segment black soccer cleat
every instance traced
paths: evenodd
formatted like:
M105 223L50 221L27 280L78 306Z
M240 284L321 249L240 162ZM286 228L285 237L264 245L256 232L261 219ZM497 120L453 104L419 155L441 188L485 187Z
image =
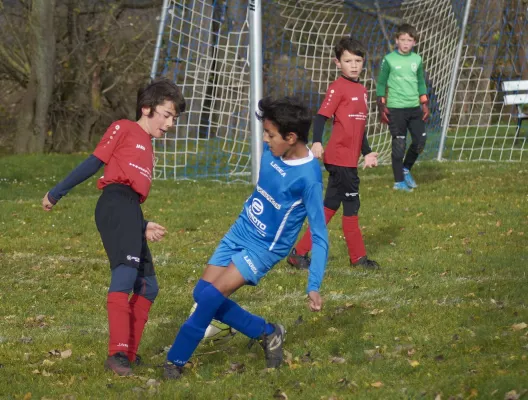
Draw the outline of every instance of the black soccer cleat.
M357 267L361 267L365 269L372 270L377 270L381 269L381 268L377 262L373 260L368 259L367 256L363 256L355 263L350 262L352 266Z
M176 365L169 361L166 361L163 366L164 371L163 375L165 379L170 380L175 380L180 379L182 374L183 374L183 367Z
M122 352L119 352L109 357L108 356L104 364L106 370L110 370L114 371L117 375L122 376L132 376L132 371L130 362L126 354Z
M287 260L288 264L299 269L308 269L310 265L311 261L310 257L307 255L301 255L297 254L296 250L294 247L287 258Z
M283 344L285 339L286 330L282 325L278 324L272 324L275 328L274 332L268 335L264 333L258 340L263 349L265 354L266 364L267 368L278 368L282 364L284 356L283 348Z

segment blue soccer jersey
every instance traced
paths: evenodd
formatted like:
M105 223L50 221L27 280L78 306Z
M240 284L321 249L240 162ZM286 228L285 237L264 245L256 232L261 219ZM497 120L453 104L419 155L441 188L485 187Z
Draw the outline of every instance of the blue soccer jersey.
M297 160L284 160L273 155L265 142L261 161L259 178L255 189L246 201L243 210L225 237L235 242L244 243L244 247L259 252L266 250L276 255L281 259L286 257L294 244L306 217L308 218L313 240L312 259L310 267L307 291L318 291L320 287L324 273L327 259L328 247L328 235L324 216L322 195L323 189L321 167L310 151L308 157Z

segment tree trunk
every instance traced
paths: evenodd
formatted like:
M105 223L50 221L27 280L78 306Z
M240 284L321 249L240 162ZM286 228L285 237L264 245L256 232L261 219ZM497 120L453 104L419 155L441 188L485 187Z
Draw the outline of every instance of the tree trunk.
M490 85L490 80L494 69L499 47L498 39L495 33L501 30L502 18L505 0L488 0L475 3L473 17L470 25L472 29L467 55L476 57L475 72L468 81L462 104L458 112L460 116L459 124L477 126L487 126L491 124L493 98L495 91ZM457 116L457 110L452 114Z
M55 0L33 0L30 19L33 46L31 53L31 72L30 81L23 99L17 125L17 132L14 151L18 153L34 152L39 153L43 152L46 135L48 131L48 112L53 91L55 62L55 47L54 20Z
M512 10L519 10L512 27L514 42L516 45L516 52L513 54L514 58L513 62L515 66L516 72L520 74L522 80L528 80L528 32L526 32L527 26L526 22L527 14L527 6L523 0L512 0Z

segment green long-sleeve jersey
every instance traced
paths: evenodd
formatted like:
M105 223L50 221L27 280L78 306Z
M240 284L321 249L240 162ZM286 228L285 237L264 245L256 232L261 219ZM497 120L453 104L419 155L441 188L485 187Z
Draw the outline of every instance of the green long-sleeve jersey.
M376 95L387 97L387 108L410 108L420 106L419 96L427 94L427 90L424 77L423 65L421 56L413 52L404 55L395 50L385 56L382 62L379 75L377 81Z

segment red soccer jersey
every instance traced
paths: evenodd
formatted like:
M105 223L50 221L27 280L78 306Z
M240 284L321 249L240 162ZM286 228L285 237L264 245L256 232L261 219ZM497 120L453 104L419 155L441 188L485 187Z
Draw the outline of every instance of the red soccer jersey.
M368 110L367 101L367 90L363 85L340 77L330 85L326 93L324 101L319 109L318 113L329 118L334 117L332 130L330 139L324 152L324 163L347 167L357 167L362 145L365 129Z
M120 120L111 124L94 151L93 154L106 164L104 170L104 175L98 180L97 187L101 189L110 184L115 183L127 185L140 195L140 203L144 202L148 196L151 185L153 166L153 149L151 141L151 136L145 131L135 122L128 120Z

